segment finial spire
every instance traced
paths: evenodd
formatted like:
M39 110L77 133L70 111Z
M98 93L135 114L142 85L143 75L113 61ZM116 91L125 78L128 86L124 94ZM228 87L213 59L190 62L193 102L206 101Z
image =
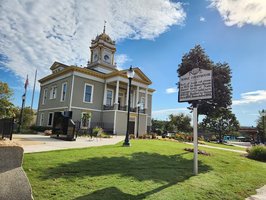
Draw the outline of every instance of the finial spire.
M105 33L106 23L105 19L104 21L104 26L103 33Z

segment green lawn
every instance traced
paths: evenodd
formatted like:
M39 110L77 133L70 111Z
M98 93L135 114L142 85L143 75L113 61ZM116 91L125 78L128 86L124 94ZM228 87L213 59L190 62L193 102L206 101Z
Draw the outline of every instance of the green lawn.
M224 148L238 150L246 151L246 148L242 147L235 146L231 145L221 144L209 142L205 142L204 141L205 145L211 146Z
M167 200L176 199L180 200L205 199L215 200L226 199L243 199L255 193L255 189L259 188L266 184L266 163L251 160L244 157L237 153L205 148L201 148L212 154L211 156L207 156L199 155L199 176L193 176L193 153L187 152L182 149L192 146L170 141L148 140L131 140L132 147L123 147L119 144L110 146L96 147L81 149L56 151L43 153L25 154L23 166L30 180L32 186L35 199L74 199L78 200L87 199L106 199L110 200L117 199L160 199Z

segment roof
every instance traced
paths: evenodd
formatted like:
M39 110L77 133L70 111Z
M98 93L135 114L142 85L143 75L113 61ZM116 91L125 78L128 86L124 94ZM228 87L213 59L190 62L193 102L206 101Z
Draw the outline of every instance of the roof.
M109 35L108 35L104 32L102 33L99 35L98 34L94 40L92 40L92 43L95 43L99 41L100 40L102 40L113 45L115 45L115 41L112 40Z
M54 63L51 67L52 69L55 64L59 64L58 66L64 65L65 66L64 69L56 73L51 74L39 80L40 83L43 83L52 79L60 75L75 71L90 75L96 77L104 79L107 79L113 77L118 76L122 77L127 78L127 70L119 70L112 72L108 74L105 74L92 69L87 68L83 68L75 66L69 66L62 64L58 62L54 62ZM138 77L133 78L133 80L141 83L149 85L152 84L151 80L138 68L133 68L135 72ZM153 92L156 90L149 88L148 90L149 92Z

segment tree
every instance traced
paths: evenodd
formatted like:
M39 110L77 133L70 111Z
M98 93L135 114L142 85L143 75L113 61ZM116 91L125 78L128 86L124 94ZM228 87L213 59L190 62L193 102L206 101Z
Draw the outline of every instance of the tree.
M192 130L192 128L190 124L191 122L191 117L182 113L179 114L175 115L172 115L174 114L169 115L170 122L169 122L172 127L173 127L174 131L187 132L191 132Z
M161 134L165 129L166 131L167 121L159 120L152 119L152 126L151 128L152 132L157 132L155 133Z
M195 68L207 69L208 70L213 70L214 90L214 98L211 100L202 100L199 102L198 113L200 114L207 115L217 111L220 108L229 108L233 102L231 100L232 96L231 75L231 71L230 66L226 63L215 63L209 59L204 50L200 45L197 45L182 57L182 61L177 71L179 76L183 75ZM188 102L191 103L193 102Z
M219 139L220 144L222 141L222 139L225 134L229 134L239 129L239 123L235 116L231 111L231 110L224 108L219 108L219 110L217 110L211 114L206 116L203 120L201 126L205 129L216 134Z
M15 106L11 102L11 98L13 94L12 90L9 88L8 84L1 81L0 82L0 118L7 118L14 117L15 115Z
M266 124L266 119L265 115L263 118L263 116L259 116L258 120L257 121L257 125L258 133L259 141L263 143L264 143L266 138L265 134Z
M23 116L22 127L25 128L30 126L30 124L31 126L34 118L34 114L33 110L29 107L25 107L23 112ZM17 121L19 121L20 113L20 108L17 107L15 110L15 113Z

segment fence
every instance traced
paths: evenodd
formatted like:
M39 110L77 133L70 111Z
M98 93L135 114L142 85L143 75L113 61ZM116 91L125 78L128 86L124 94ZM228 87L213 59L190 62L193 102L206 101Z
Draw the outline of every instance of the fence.
M8 139L12 140L12 136L14 124L14 118L3 118L5 119L0 119L0 135L2 135L2 139L5 138L10 138Z

